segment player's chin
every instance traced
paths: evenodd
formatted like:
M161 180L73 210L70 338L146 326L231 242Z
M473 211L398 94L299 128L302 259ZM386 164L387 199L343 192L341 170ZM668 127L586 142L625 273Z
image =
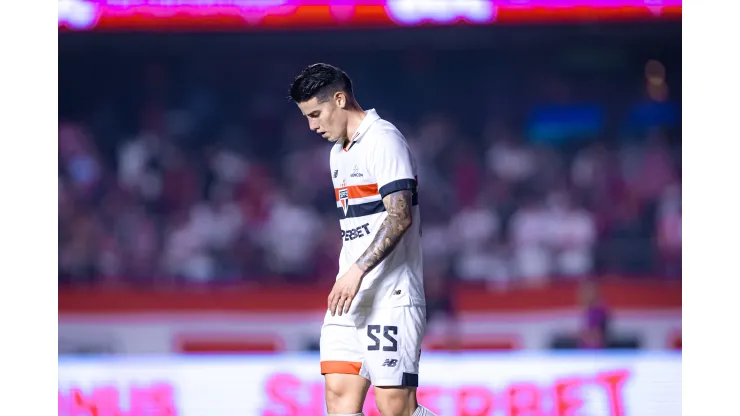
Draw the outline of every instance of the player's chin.
M338 141L338 138L330 136L328 137L326 137L326 139L328 142L335 143Z

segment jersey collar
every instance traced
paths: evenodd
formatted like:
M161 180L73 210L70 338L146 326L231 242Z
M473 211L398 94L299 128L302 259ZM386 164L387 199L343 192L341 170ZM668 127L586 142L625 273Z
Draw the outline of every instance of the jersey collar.
M366 114L351 140L352 143L356 142L361 139L364 134L372 124L376 121L380 119L380 118L375 109L370 109L366 111Z

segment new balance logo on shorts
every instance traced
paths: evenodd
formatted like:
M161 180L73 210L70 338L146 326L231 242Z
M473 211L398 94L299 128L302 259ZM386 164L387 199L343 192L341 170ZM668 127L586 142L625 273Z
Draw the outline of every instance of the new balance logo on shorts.
M382 365L383 366L391 367L395 367L397 364L398 360L394 359L386 359Z

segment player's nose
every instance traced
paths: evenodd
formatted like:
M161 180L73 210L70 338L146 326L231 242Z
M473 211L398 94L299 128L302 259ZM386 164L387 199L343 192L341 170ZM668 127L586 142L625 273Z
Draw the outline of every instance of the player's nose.
M311 120L309 120L309 127L312 131L316 132L319 130L319 126L318 122Z

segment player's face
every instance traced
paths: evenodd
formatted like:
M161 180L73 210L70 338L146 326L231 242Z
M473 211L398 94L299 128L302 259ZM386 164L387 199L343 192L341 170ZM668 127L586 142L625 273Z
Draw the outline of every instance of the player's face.
M347 119L344 109L345 103L343 94L338 94L334 98L320 104L315 97L308 101L298 104L300 111L307 117L309 124L309 128L331 142L335 142L346 137Z

